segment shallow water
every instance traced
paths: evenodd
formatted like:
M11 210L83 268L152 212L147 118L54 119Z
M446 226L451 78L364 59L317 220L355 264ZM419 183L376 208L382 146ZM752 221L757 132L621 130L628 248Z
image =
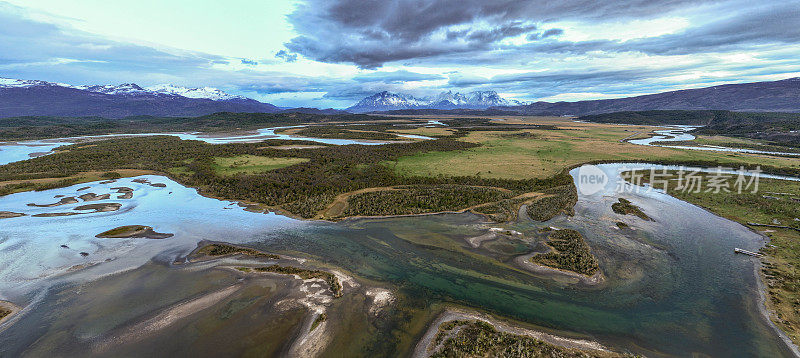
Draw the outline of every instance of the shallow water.
M694 126L675 126L677 129L660 130L654 131L655 135L648 138L629 140L629 142L633 144L683 149L694 150L715 151L771 155L794 156L800 156L800 153L768 151L740 148L733 148L718 146L680 146L674 145L652 144L655 142L670 142L691 141L697 137L687 132L700 127Z
M196 190L184 187L162 176L144 176L136 178L167 185L162 188L134 182L130 177L106 184L93 183L79 184L66 188L35 192L24 192L0 197L0 211L22 212L28 216L0 220L0 292L1 298L14 300L49 284L48 280L56 279L75 265L101 264L92 268L92 275L96 275L139 266L156 256L194 249L199 239L224 240L247 239L251 233L272 230L279 232L293 227L302 226L303 222L273 214L252 213L244 210L233 202L216 200L198 195ZM96 234L125 225L151 225L157 233L175 233L174 237L161 240L95 238ZM95 203L122 203L118 211L55 217L34 217L34 214L76 212L75 207ZM110 199L86 202L78 199L79 203L50 207L31 207L26 204L51 204L59 201L56 195L74 197L87 193L103 194L112 193ZM134 189L132 199L119 199L114 187L126 187ZM87 185L91 188L77 191Z
M45 155L52 154L54 149L60 146L74 144L82 140L88 140L118 137L149 136L164 135L177 137L183 140L196 140L211 144L219 144L255 142L274 139L293 140L301 140L334 145L348 145L352 144L369 145L381 145L398 141L382 141L316 138L281 134L276 134L275 130L287 128L296 128L305 126L291 126L289 127L277 127L258 129L256 133L245 135L219 136L203 133L149 133L127 134L116 134L72 137L34 141L26 141L14 143L0 143L0 165L29 159L35 155ZM400 137L412 139L431 140L435 138L417 135L396 134Z
M0 165L2 165L18 161L26 160L31 158L34 153L51 153L56 148L63 145L69 144L71 143L51 143L40 141L29 141L25 142L10 144L4 144L0 145Z
M34 302L29 310L45 309L64 299L47 294L46 287L85 281L103 274L140 266L151 259L168 263L192 249L200 239L208 239L244 243L270 251L301 253L314 256L366 278L394 283L431 300L454 301L559 330L584 333L613 346L645 354L656 352L679 357L699 353L715 356L787 356L791 355L759 312L755 266L758 260L733 253L734 246L754 251L764 244L761 237L744 227L655 190L622 194L656 220L652 223L612 213L610 206L618 198L614 190L622 163L598 166L612 179L603 192L580 196L575 217L558 217L544 224L525 220L505 226L534 237L539 228L550 225L577 229L586 236L608 280L606 285L595 288L579 287L511 269L506 262L469 248L464 239L485 233L493 225L473 214L439 215L330 223L292 220L281 216L249 213L227 202L198 196L195 190L186 188L159 176L147 176L152 183L167 183L167 188L156 188L124 179L112 184L87 184L35 193L20 193L0 198L0 210L35 212L69 211L70 206L47 208L27 208L27 202L46 203L57 201L55 194L103 193L111 187L127 186L135 189L132 201L108 200L123 203L121 211L54 218L25 217L1 220L0 297L24 304ZM35 328L51 325L55 318L40 314L18 315L21 324L7 327L9 334L0 335L0 354L24 350L23 344L6 337L37 335ZM129 239L95 239L94 235L110 228L131 224L149 225L159 232L175 233L176 237L163 240ZM65 274L67 267L86 261L102 262L92 268ZM618 219L629 223L635 230L620 232L614 224ZM79 187L88 185L93 187L77 193ZM69 250L58 247L64 242L70 246ZM91 253L83 259L78 251Z

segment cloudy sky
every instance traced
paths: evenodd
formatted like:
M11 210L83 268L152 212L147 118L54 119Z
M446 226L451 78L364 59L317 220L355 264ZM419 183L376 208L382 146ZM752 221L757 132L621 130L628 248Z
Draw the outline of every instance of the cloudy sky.
M613 1L575 0L541 1L497 0L274 0L263 1L151 0L123 1L91 0L0 0L0 77L36 79L73 84L115 84L133 82L143 86L165 83L194 87L210 86L282 106L347 107L366 95L385 90L424 96L444 91L494 90L507 98L523 101L546 101L610 98L735 82L774 80L800 76L800 1L707 0L635 0Z

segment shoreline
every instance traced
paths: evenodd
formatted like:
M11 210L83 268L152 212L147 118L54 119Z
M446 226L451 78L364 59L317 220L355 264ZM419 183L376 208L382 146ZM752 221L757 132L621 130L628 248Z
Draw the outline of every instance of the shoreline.
M518 266L524 270L532 273L546 276L545 278L555 279L557 281L564 281L558 278L564 278L576 280L578 282L570 282L576 284L580 283L586 286L596 288L608 282L600 269L594 274L590 276L571 271L560 269L539 264L530 261L530 258L540 253L536 252L531 253L517 256L513 260Z
M0 309L4 309L10 311L10 313L0 319L0 327L4 324L9 321L19 313L23 308L17 305L12 302L4 300L0 300ZM1 327L0 331L3 331Z
M756 290L758 295L758 298L756 304L760 313L766 321L767 325L774 330L780 339L795 356L796 357L800 357L800 348L791 339L771 318L776 314L769 306L769 302L767 298L767 291L763 275L760 270L761 264L761 259L758 259L756 264L755 262L753 266L754 273L757 284Z
M439 345L431 346L435 338L439 331L440 326L444 323L457 320L473 320L482 321L490 324L498 330L502 332L531 337L553 345L569 349L575 349L599 352L610 354L615 353L598 342L581 339L564 337L542 331L516 326L502 319L496 318L484 313L479 312L458 307L448 307L429 324L427 329L423 335L418 341L413 350L412 357L417 358L429 357Z

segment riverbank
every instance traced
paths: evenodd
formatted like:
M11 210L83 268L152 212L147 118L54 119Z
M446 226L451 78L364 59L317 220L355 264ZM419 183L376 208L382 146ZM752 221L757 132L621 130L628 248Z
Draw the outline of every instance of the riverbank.
M0 327L2 327L2 324L11 319L15 315L23 308L11 302L7 301L0 300Z
M430 325L414 349L412 356L418 358L430 357L442 348L443 341L436 341L442 326L448 322L461 321L478 321L488 323L498 331L532 338L576 353L575 351L597 357L617 357L622 355L613 352L598 342L584 339L569 338L514 325L486 314L455 307L447 307Z
M536 263L530 260L535 256L541 253L534 252L529 254L517 256L513 261L516 265L528 271L546 278L549 278L559 282L574 284L578 283L586 286L595 287L601 287L607 280L599 268L597 272L590 276L571 271L565 270Z
M780 328L783 337L789 337L791 341L789 345L796 352L800 337L800 314L795 307L800 300L800 289L796 286L800 275L800 233L795 229L800 227L800 206L791 198L800 197L800 186L795 182L760 178L757 194L750 191L738 193L734 190L729 192L721 191L716 193L669 190L668 194L732 221L737 222L763 237L765 242L760 251L764 256L758 260L761 267L758 273L760 293L767 298L760 307L769 321ZM670 180L668 186L673 187L678 175L673 172L671 177L663 178ZM748 223L771 223L763 227ZM698 176L705 179L712 174L702 173ZM663 189L663 183L657 184L657 188ZM786 228L777 228L788 225L792 227ZM645 178L645 183L650 180Z

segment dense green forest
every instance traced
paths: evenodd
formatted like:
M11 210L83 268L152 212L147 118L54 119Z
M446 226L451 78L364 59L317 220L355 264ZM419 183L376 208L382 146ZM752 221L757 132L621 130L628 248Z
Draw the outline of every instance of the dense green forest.
M588 245L581 234L575 230L567 229L556 230L549 234L547 244L554 250L547 253L537 255L531 258L531 261L555 268L571 271L590 276L596 273L599 269L598 263L596 259L592 254Z
M22 117L0 118L0 140L10 141L15 140L68 137L90 135L134 133L179 132L187 131L196 132L219 132L239 130L251 130L268 127L337 122L369 122L394 119L389 117L355 114L322 115L316 114L290 113L217 113L199 117L151 117L143 116L118 119L109 119L97 117Z
M451 137L432 140L376 146L353 145L324 147L311 149L276 149L269 144L286 144L288 141L269 141L265 143L238 143L215 145L168 136L126 137L60 147L60 153L0 166L0 181L22 180L12 186L30 186L37 189L36 184L25 181L40 178L63 178L87 171L107 171L121 169L151 170L167 174L184 185L198 188L205 194L223 198L263 204L306 218L312 218L331 204L337 195L367 188L410 185L407 193L417 193L415 197L396 198L392 208L367 205L364 200L355 199L353 208L348 213L354 215L380 215L392 212L412 213L459 210L465 207L507 198L487 188L500 188L515 193L531 192L573 183L570 176L565 174L545 179L512 180L475 177L447 177L399 176L392 168L393 161L402 156L427 151L447 151L468 149L479 145L455 140L465 132L459 131ZM222 175L215 170L214 158L239 156L245 154L275 158L292 157L309 159L304 163L258 173L242 173L234 175ZM458 190L423 190L425 186L460 185ZM0 188L0 193L14 188ZM419 199L419 192L427 197Z
M348 207L343 216L374 215L399 215L427 213L465 209L480 204L507 199L513 193L495 188L448 184L433 186L429 185L419 186L409 186L393 190L387 190L363 193L350 197L348 201Z
M531 219L539 221L547 221L560 214L573 215L574 211L573 208L578 201L577 188L573 185L563 185L556 187L550 188L542 191L546 196L537 199L527 205L526 212Z
M317 138L340 139L353 139L376 140L396 140L405 139L392 133L373 131L377 129L384 130L394 127L392 125L372 126L366 125L362 126L350 125L352 126L332 125L325 125L321 126L312 126L303 128L293 133L293 135L300 136ZM276 133L283 133L291 128L276 131Z

